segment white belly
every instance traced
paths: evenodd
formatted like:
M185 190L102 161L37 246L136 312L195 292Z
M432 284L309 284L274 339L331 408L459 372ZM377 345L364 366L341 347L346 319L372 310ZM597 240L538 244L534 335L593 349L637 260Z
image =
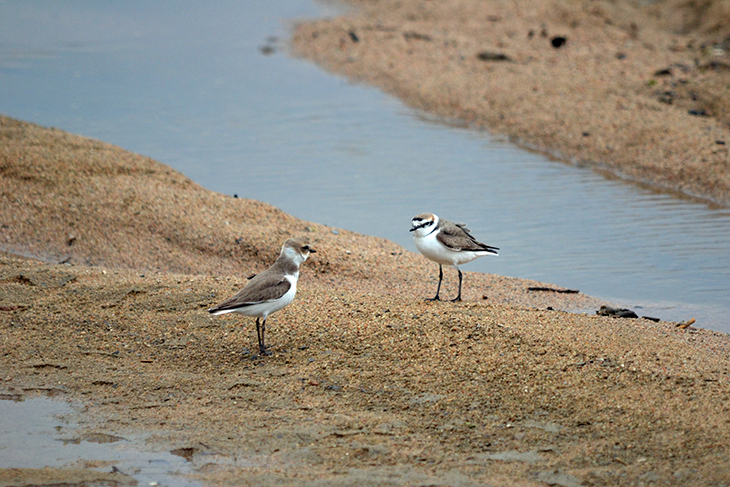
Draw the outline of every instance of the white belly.
M248 316L262 317L264 320L270 314L275 312L289 305L293 301L296 294L296 287L297 283L296 279L289 279L292 283L291 288L282 297L277 300L272 300L252 305L236 310L235 312Z
M446 247L437 240L434 233L422 237L418 237L414 234L414 242L419 251L428 259L443 265L448 265L457 266L471 261L485 254L471 251L455 251Z

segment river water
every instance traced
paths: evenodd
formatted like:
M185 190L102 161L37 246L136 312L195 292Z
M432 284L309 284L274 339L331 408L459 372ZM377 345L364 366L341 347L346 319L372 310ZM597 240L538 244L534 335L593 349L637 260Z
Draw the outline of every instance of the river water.
M468 270L534 279L575 289L633 308L639 313L673 321L696 317L698 326L730 333L730 210L566 164L516 146L497 136L430 117L371 87L353 84L287 54L286 38L295 19L338 14L344 7L336 3L304 0L215 2L71 1L0 1L0 113L110 142L161 161L211 190L266 201L297 217L392 240L415 252L409 231L411 217L426 210L468 224L477 238L502 249L499 258L484 258L462 267Z

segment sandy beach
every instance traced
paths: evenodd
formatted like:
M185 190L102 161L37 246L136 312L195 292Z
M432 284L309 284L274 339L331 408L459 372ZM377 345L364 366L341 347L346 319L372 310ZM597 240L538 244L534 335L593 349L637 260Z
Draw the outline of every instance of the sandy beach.
M0 397L17 401L42 394L77 404L84 421L78 434L145 438L145 447L191 457L212 454L238 459L236 464L211 463L195 469L194 477L204 485L449 485L571 486L686 485L729 485L730 477L730 337L722 333L640 318L624 319L595 315L603 302L582 294L529 290L551 284L465 271L464 302L425 302L437 285L437 265L388 241L293 218L268 204L210 192L165 165L103 142L0 116L0 345ZM294 32L293 49L328 69L378 86L440 116L458 118L583 164L594 164L642 181L725 204L730 201L728 169L728 113L719 97L703 116L689 115L689 100L651 101L654 88L677 77L652 73L703 52L699 45L722 31L703 24L688 34L666 34L672 26L645 8L628 3L576 2L564 7L538 2L363 2L347 17L301 23ZM268 319L266 339L273 355L259 357L253 318L208 315L207 309L245 286L248 277L270 266L289 236L305 237L317 251L302 267L298 294L293 304ZM133 478L112 470L113 464L87 461L64 470L0 469L0 486L38 485L38 477L77 485L89 480L133 486ZM705 58L683 75L693 90L724 72L700 69ZM443 294L455 295L454 271L448 269ZM578 103L567 106L561 93L578 93ZM556 49L549 42L558 33L568 43ZM504 54L507 59L479 58L486 51ZM584 69L600 62L601 72Z

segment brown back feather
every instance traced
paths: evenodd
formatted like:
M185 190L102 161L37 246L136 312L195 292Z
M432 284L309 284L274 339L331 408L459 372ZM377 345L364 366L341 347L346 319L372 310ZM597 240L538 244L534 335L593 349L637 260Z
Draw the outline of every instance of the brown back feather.
M269 271L270 269L255 276L240 292L209 310L212 313L225 310L238 308L280 298L291 288L291 284L288 279L274 276Z
M485 244L476 240L472 235L464 223L459 223L455 224L449 221L441 219L439 222L441 226L441 231L436 235L437 240L447 247L453 250L478 251L496 252L497 248Z

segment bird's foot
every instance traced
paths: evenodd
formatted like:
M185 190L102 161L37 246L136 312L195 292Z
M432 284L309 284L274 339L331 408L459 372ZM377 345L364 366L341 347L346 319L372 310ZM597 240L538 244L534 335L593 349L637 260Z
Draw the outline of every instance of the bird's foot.
M270 352L265 348L261 348L260 347L258 356L267 357L265 356L270 356L273 354Z
M440 297L438 295L432 298L426 298L425 301L440 301Z

